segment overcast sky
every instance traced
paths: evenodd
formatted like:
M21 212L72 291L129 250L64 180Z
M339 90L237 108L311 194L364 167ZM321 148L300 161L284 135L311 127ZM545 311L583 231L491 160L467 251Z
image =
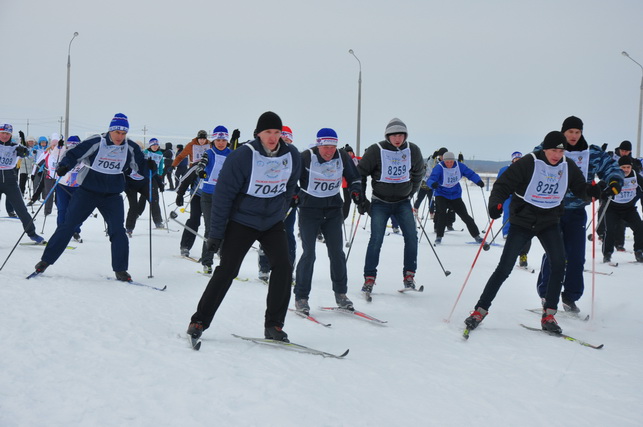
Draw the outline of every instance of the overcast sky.
M643 64L643 0L506 0L290 1L166 1L1 0L0 37L4 50L0 119L26 132L36 137L60 130L59 118L65 115L67 50L74 31L80 33L71 46L70 135L104 132L116 111L129 115L132 138L142 140L144 127L163 142L179 142L195 136L199 128L211 131L218 124L240 129L242 141L251 138L258 116L266 110L276 111L293 130L296 144L301 150L314 141L317 130L325 126L335 128L342 144L356 145L358 61L347 52L352 48L363 64L361 150L382 139L387 121L397 116L407 124L410 139L428 156L441 145L475 159L504 160L515 150L528 151L572 114L584 120L587 141L616 147L625 138L635 143L642 69L620 53L624 50Z

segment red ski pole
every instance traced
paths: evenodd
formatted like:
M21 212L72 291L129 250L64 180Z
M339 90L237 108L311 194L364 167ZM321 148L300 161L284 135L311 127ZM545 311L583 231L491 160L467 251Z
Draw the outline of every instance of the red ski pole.
M448 316L445 320L445 322L449 323L460 298L467 283L479 256L485 244L486 239L492 229L493 223L496 219L492 219L483 239L482 243L480 245L471 267L460 290L452 309ZM498 210L502 209L502 205L498 204Z

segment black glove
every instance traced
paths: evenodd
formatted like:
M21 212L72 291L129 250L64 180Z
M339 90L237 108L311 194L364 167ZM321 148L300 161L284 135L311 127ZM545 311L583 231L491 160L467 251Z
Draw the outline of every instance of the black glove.
M294 195L293 195L290 203L290 207L294 209L296 209L300 201L298 195L296 194Z
M601 190L600 186L595 183L596 182L586 183L586 191L587 195L595 199L600 199L601 195Z
M28 152L28 151L27 147L21 145L16 147L16 153L19 157L23 157L27 156Z
M490 218L495 220L496 219L500 218L503 212L503 205L501 204L494 205L490 204L488 209Z
M601 149L602 151L606 151L608 144L609 143L604 143L603 145L602 143Z
M240 133L239 129L234 129L232 133L231 138L230 140L233 141L238 140L240 137Z
M20 130L19 133L21 143L26 146L26 142L24 132Z
M369 200L365 198L364 197L357 206L358 211L360 215L366 214L370 214L370 210L371 204Z
M351 193L351 198L356 205L359 205L362 201L364 199L362 193L357 191L355 191Z
M219 250L221 246L222 241L221 239L213 238L208 238L206 242L206 251L211 252L217 253Z
M620 193L622 188L622 184L617 181L611 181L608 186L607 188L608 194L612 195L616 195Z
M483 181L482 180L477 183L475 184L481 188L484 188L485 185Z
M207 177L207 173L205 172L205 168L203 165L199 164L195 170L196 176L201 179L206 179Z
M183 206L184 202L184 198L182 194L177 194L175 204L180 207Z
M436 189L440 186L439 185L437 182L433 182L431 185L431 188Z
M164 192L165 186L164 182L162 180L159 175L156 175L155 177L155 181L159 190L161 193Z
M436 152L435 150L431 157L431 159L433 159L437 158L438 154L438 153L437 149Z
M464 160L463 154L461 153L459 153L458 158L458 162L463 162Z
M57 169L56 170L56 174L61 177L62 177L68 173L70 169L70 168L64 165L58 165Z
M156 173L158 169L156 162L152 159L151 158L147 160L148 169L149 168L152 172Z
M62 148L64 145L64 140L62 137L58 142L58 148Z

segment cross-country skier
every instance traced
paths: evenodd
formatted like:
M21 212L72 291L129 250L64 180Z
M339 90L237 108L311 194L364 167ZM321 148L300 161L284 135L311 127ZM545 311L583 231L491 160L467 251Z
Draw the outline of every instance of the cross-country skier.
M364 200L362 189L361 178L351 157L343 150L337 150L338 137L335 131L329 128L322 128L317 132L316 147L303 151L299 197L299 226L303 252L297 264L296 283L294 289L296 309L308 315L310 311L308 301L311 288L315 259L316 239L319 229L323 234L330 261L330 278L337 305L341 308L353 310L353 302L346 296L348 280L345 255L343 249L342 225L343 221L343 201L340 194L342 179L346 179L349 187L351 199L357 204Z
M301 156L295 148L281 140L282 123L280 117L273 112L265 112L259 117L255 131L257 138L233 151L227 158L220 173L212 203L216 208L217 214L212 216L210 233L208 237L208 250L215 253L220 250L220 260L197 306L197 310L192 316L187 333L194 339L200 337L203 331L210 327L212 320L234 279L238 274L242 261L254 242L260 241L269 259L272 269L268 289L264 326L264 336L269 339L288 341L287 333L282 330L289 303L292 274L292 265L288 256L287 238L283 222L300 174Z
M80 185L70 202L64 223L57 228L47 245L41 259L35 267L37 273L41 273L58 259L65 249L78 225L85 221L96 207L106 221L111 245L112 268L118 280L130 281L132 276L127 272L129 259L129 244L124 225L124 206L121 194L124 190L125 184L124 171L130 169L146 173L145 159L139 145L127 138L129 127L128 117L118 112L112 120L106 133L90 137L65 154L58 165L56 173L59 177L64 176L80 162L84 162L87 166L81 170L77 178Z

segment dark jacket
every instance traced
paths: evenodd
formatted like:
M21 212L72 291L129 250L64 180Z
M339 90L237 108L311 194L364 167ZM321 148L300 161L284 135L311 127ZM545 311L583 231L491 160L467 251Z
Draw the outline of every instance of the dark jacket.
M340 190L336 195L330 197L317 197L309 194L302 190L299 190L299 208L306 208L324 209L331 208L343 208L343 201ZM361 178L353 161L347 153L342 149L338 149L332 159L337 159L340 155L343 165L343 176L346 180L349 186L349 193L357 192L361 193L362 189ZM309 180L309 170L311 162L311 150L306 150L301 154L302 162L300 181L300 188L304 189L308 188ZM312 151L317 158L319 162L324 163L323 158L319 155L318 148L314 147Z
M246 194L249 188L253 164L253 152L250 146L263 155L267 154L258 138L231 152L223 166L218 178L217 189L214 193L212 203L216 210L212 217L209 237L223 239L228 221L233 221L260 231L268 230L280 221L283 221L295 190L296 184L300 176L301 156L296 148L282 141L279 142L277 157L290 153L292 158L291 175L287 182L285 192L269 198L260 198Z
M98 153L101 139L101 135L94 135L83 141L72 149L67 151L59 164L67 167L71 170L78 162L83 161L88 166L81 169L78 176L80 187L94 192L111 194L116 193L122 193L125 189L125 175L122 173L111 175L95 171L90 167ZM143 153L139 145L127 138L122 144L127 144L128 149L126 161L123 169L128 175L130 171L137 172L143 176L147 176L147 167ZM106 140L107 145L114 145L109 136L109 132L102 135Z
M489 201L489 206L502 205L510 195L514 195L511 200L509 220L511 224L530 229L537 233L546 228L558 224L560 219L564 212L564 202L555 208L547 209L540 208L522 200L534 172L534 159L530 153L513 164L494 182ZM568 191L572 192L574 196L584 200L591 200L586 193L587 183L579 167L570 159L566 159L568 164ZM537 158L548 163L543 150L534 152Z
M373 190L373 197L386 202L397 202L411 198L418 190L425 175L425 163L420 148L416 145L410 142L406 141L398 148L392 145L388 140L384 140L367 148L362 158L357 166L357 168L362 177L363 192L366 192L368 175L371 179ZM377 145L386 150L395 151L403 150L409 147L411 154L411 160L410 181L402 183L387 183L379 182L381 175L381 157L380 150Z

